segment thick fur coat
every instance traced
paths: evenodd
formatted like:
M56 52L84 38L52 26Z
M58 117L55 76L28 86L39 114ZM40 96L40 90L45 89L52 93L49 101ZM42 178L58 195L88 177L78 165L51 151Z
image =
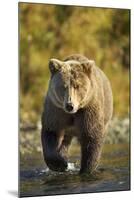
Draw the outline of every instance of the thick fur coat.
M87 172L91 173L97 168L98 162L100 158L101 152L105 137L107 128L110 120L112 116L113 108L113 100L111 87L108 79L101 69L97 67L94 61L87 58L79 54L75 54L68 57L63 61L55 59L51 59L49 63L49 67L51 72L51 77L49 82L49 86L44 105L44 110L42 116L42 131L41 135L44 158L49 168L56 171L65 171L67 167L67 151L73 137L76 136L80 142L81 148L81 164L80 173Z

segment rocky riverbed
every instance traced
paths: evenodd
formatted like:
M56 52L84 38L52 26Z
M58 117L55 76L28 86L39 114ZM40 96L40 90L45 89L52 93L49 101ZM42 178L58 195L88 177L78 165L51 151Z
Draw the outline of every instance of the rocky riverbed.
M129 118L120 119L116 118L113 118L113 119L110 124L108 129L108 133L106 137L106 143L114 144L117 143L125 143L129 142L130 136L130 122Z
M117 191L130 190L130 161L129 148L129 144L119 143L121 144L105 144L103 148L102 156L98 167L96 171L92 174L79 175L80 163L80 154L78 145L72 145L69 152L68 169L66 172L56 172L49 170L44 161L41 152L26 153L20 157L20 197L34 196L47 195L68 194L83 193L100 192Z

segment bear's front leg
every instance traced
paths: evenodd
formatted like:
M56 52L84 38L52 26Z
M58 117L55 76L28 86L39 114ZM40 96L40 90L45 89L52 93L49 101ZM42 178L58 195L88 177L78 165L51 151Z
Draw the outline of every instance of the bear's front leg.
M101 138L91 137L87 137L87 134L83 132L83 134L82 132L84 138L81 139L81 166L80 173L87 173L85 172L91 173L95 170L98 164L100 158L102 147L102 145L103 143Z
M65 171L67 168L67 162L63 156L61 154L59 150L62 142L62 137L63 137L60 133L53 131L46 130L43 128L42 127L41 137L43 149L44 159L47 165L51 170L58 171Z
M80 111L77 115L76 121L76 125L79 129L80 135L81 153L81 166L80 173L86 173L84 172L92 173L96 168L98 164L100 157L104 139L104 124L103 115L100 115L98 114L96 109L88 109L85 111Z

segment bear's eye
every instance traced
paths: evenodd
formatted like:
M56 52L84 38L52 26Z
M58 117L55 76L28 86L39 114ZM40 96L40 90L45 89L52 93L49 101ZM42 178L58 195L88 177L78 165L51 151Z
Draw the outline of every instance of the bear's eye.
M79 89L79 85L74 85L74 89Z

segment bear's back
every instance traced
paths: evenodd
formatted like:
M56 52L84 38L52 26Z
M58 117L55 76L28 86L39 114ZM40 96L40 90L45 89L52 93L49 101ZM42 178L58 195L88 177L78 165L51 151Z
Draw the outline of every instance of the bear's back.
M64 59L64 61L75 60L75 61L79 61L80 63L85 62L89 60L88 58L80 54L73 54L69 56Z

